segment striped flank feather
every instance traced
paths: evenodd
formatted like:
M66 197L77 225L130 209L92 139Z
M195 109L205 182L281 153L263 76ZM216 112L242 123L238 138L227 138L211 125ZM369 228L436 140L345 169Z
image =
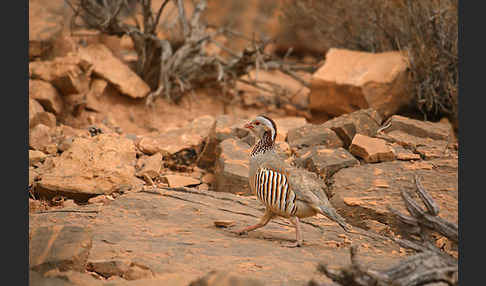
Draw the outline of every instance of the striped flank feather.
M295 202L296 196L294 192L289 189L289 185L286 176L283 174L270 169L262 168L256 174L254 178L254 185L258 199L262 202L274 212L284 214L289 216L294 215L297 211L297 207Z

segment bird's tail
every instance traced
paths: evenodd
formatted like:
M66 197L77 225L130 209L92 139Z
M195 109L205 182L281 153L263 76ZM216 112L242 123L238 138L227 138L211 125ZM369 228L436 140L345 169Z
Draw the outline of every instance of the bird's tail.
M329 206L320 206L319 208L322 212L322 214L326 216L336 222L347 232L351 232L351 226L346 222L344 218L335 211L335 209Z

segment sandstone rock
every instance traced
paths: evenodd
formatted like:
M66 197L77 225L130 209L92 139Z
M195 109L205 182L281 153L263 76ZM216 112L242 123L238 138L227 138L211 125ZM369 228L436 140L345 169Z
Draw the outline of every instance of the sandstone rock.
M137 145L140 150L146 154L151 155L160 152L164 155L173 155L186 149L191 149L197 154L199 153L201 144L209 133L214 122L214 118L211 116L203 116L195 119L187 125L181 128L170 130L161 134L154 134L143 136L141 138Z
M52 136L51 131L49 127L43 124L39 124L30 129L29 136L29 147L35 150L41 151L48 154L53 154L57 152L57 146Z
M41 104L38 101L31 98L29 98L29 124L32 120L37 114L45 111Z
M40 112L33 116L33 117L29 122L29 128L31 128L39 124L42 124L52 128L56 127L57 120L55 115L49 112Z
M29 165L32 166L40 162L43 162L47 156L47 155L40 151L34 150L29 150Z
M366 228L362 221L369 219L378 221L391 227L396 231L400 224L396 220L393 214L388 209L388 205L404 213L408 213L400 194L402 190L409 192L412 196L416 198L414 176L418 175L421 179L422 185L438 204L440 211L439 215L449 221L457 223L458 219L458 174L457 169L458 163L457 159L431 159L429 164L419 164L408 161L396 161L362 165L343 169L334 174L333 179L334 183L330 190L332 203L343 216L352 224Z
M144 156L138 159L138 163L137 164L140 168L140 169L136 174L137 176L142 177L147 176L153 179L159 177L161 169L162 169L162 154L158 153L155 154L151 156Z
M189 284L189 286L263 286L264 283L254 278L244 277L233 274L229 272L221 271L211 271L203 277L194 281Z
M422 121L405 117L398 115L393 115L388 121L392 125L383 131L387 133L397 130L401 131L405 133L416 137L425 138L430 138L436 140L443 140L447 141L448 137L454 134L451 134L450 126L441 122L436 122Z
M90 271L95 272L106 278L113 276L117 276L121 277L129 270L130 266L130 260L123 260L117 259L115 260L101 260L89 261L87 264L87 270Z
M92 243L92 235L90 231L84 228L77 226L59 225L55 225L50 227L40 227L33 230L29 240L29 268L40 273L44 273L49 270L57 268L62 271L72 270L81 271L85 270L87 259Z
M101 79L96 78L92 79L89 92L86 95L86 107L87 109L99 112L103 110L103 107L101 101L100 103L100 98L104 93L108 85L106 81L102 79Z
M35 181L38 180L39 176L39 171L38 169L31 166L29 166L29 187L32 186Z
M399 160L405 160L403 161L410 160L420 160L421 158L422 157L418 154L414 153L411 151L407 149L396 143L394 143L390 145L390 146L395 154L396 159Z
M201 179L202 182L207 184L211 184L215 181L215 177L214 174L210 173L208 173L204 175Z
M216 161L215 172L215 191L237 193L248 195L251 194L248 184L249 160L249 154L251 150L250 146L240 140L230 138L221 142L218 147L218 160Z
M39 79L51 83L59 91L61 95L80 94L87 92L89 90L89 86L91 73L91 64L76 55L70 55L61 58L57 58L51 61L33 62L29 62L29 74L31 79Z
M91 204L103 204L103 205L108 203L114 200L114 198L110 195L99 195L94 197L93 197L88 200L88 203Z
M324 66L314 73L311 83L309 102L310 109L316 113L322 112L332 116L337 116L365 108L373 108L379 111L385 117L391 116L402 107L408 105L412 99L412 94L407 92L408 80L407 62L405 57L399 52L370 53L331 48L327 53Z
M317 145L321 145L328 148L335 148L342 147L343 143L336 133L329 128L317 125L307 124L306 125L296 128L289 130L287 137L287 141L291 149L295 151L295 150L313 146Z
M201 183L201 181L193 178L191 177L179 175L164 175L163 177L162 175L162 180L166 182L169 186L173 188L190 186L197 185Z
M274 119L275 122L277 126L277 134L276 141L285 141L286 138L289 131L289 130L297 128L306 125L307 123L306 119L302 117L286 117L282 118L278 118Z
M146 266L135 263L131 263L129 269L123 274L123 278L127 280L134 280L151 278L154 276L153 273L150 268L146 267Z
M448 142L443 140L434 140L430 138L424 138L410 135L400 130L393 130L383 135L376 136L398 144L402 146L413 150L417 153L424 157L424 159L430 159L434 158L445 157L448 146Z
M349 150L352 154L361 158L370 163L382 162L395 160L395 155L392 149L387 145L386 141L382 139L369 137L365 135L360 134L356 134L349 148Z
M29 98L37 100L43 107L46 110L55 114L61 114L63 107L63 101L61 97L57 91L50 83L40 80L29 80Z
M120 189L130 189L138 187L142 185L142 181L135 177L136 149L132 141L114 134L101 134L91 138L75 138L70 148L62 153L59 157L53 158L53 168L43 173L39 185L39 192L48 195L54 193L60 193L64 196L71 198L85 200L94 195L105 194L109 194Z
M323 179L328 178L338 171L343 168L359 165L359 161L351 155L348 151L341 147L334 149L330 149L320 145L299 150L296 154L297 159L295 161L296 166L305 168L321 176Z
M197 166L204 169L210 169L214 166L217 156L217 147L220 142L226 139L231 138L243 138L249 135L249 131L243 128L244 124L249 121L244 119L239 119L233 116L227 115L221 115L217 117L216 116L215 121L208 134L204 141L204 145L200 154L197 161Z
M351 113L342 115L326 122L322 124L322 127L326 127L332 129L340 138L343 142L345 148L348 148L357 132L364 135L373 136L375 135L383 119L376 110L372 109L363 109Z
M93 44L79 50L79 56L84 60L92 64L93 66L93 72L98 76L105 79L112 84L122 93L133 98L141 98L146 96L150 91L150 87L134 72L126 65L113 55L111 51L102 44Z

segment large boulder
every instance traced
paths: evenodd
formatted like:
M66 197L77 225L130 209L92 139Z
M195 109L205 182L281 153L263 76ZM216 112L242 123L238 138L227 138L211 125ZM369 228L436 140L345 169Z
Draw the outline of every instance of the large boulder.
M55 194L60 194L67 197L71 197L75 199L84 200L94 195L109 194L115 191L133 189L141 186L143 182L135 177L136 148L133 142L114 133L109 134L101 134L91 138L75 137L70 147L58 157L52 158L53 164L52 168L45 170L42 174L38 184L38 192L42 195L49 196Z
M327 52L325 63L320 69L313 74L310 91L309 106L313 114L323 113L332 117L370 107L376 109L385 117L391 116L401 108L409 104L412 99L412 93L407 92L408 82L408 66L406 58L399 52L369 53L332 48Z

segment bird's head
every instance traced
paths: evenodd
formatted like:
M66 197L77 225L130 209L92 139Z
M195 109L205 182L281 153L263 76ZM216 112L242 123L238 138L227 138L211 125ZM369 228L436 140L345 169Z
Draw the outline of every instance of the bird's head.
M265 139L265 136L269 136L269 138L273 142L274 142L277 134L277 128L275 122L270 118L264 115L260 115L245 125L244 127L248 129L260 139Z

